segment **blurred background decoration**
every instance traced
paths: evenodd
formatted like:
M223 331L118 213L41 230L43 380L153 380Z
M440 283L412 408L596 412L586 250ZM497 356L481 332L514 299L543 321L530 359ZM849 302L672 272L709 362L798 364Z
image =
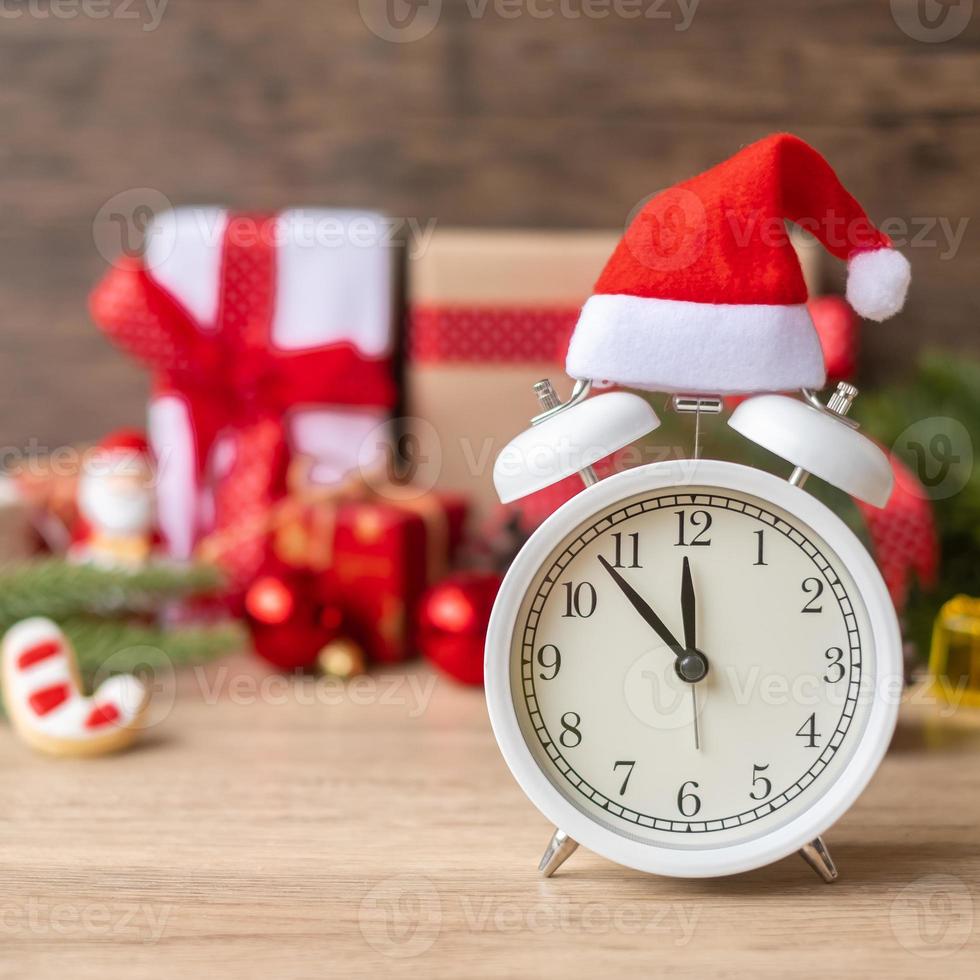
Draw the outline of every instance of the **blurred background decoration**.
M961 593L980 597L980 473L975 464L973 440L980 431L980 360L928 350L921 355L913 371L901 381L884 385L866 394L856 414L866 429L892 449L918 482L923 497L932 501L941 559L927 581L908 581L906 629L923 654L928 651L933 622L942 603Z
M864 331L866 381L894 377L910 368L924 342L965 352L976 347L980 234L973 223L980 166L979 14L950 26L940 44L916 20L917 0L783 0L777 11L764 0L653 3L651 17L586 16L586 4L538 2L516 16L491 2L438 0L419 6L419 16L439 15L430 32L424 20L402 34L385 28L386 0L301 0L285 8L272 0L138 1L128 17L36 16L46 4L6 3L0 39L2 149L0 287L4 316L0 397L0 446L58 446L141 421L147 386L145 374L116 354L88 323L84 299L110 257L134 246L145 217L138 205L216 203L257 210L304 204L369 206L420 226L620 230L641 198L730 156L736 148L773 130L791 129L822 151L875 220L892 232L904 230L915 275L908 308L899 319Z
M628 3L356 0L282 6L267 0L215 0L207 4L144 0L102 18L13 2L3 7L0 72L5 72L0 289L5 311L0 429L4 468L16 475L35 529L53 552L73 531L77 459L56 467L60 447L92 443L119 425L143 425L151 388L210 395L193 409L198 449L216 458L181 489L160 483L156 510L172 556L185 560L210 519L215 530L198 555L220 563L235 589L224 610L243 620L264 659L283 669L320 667L341 677L424 650L443 670L470 684L482 677L481 632L498 575L534 526L574 490L574 479L507 510L496 505L489 476L493 457L537 409L530 384L550 374L565 394L562 353L582 302L627 223L645 199L772 131L791 130L816 146L913 265L908 308L888 324L862 324L842 299L844 267L797 239L831 380L854 380L863 390L854 415L890 452L901 491L881 515L815 487L870 544L920 656L940 605L957 593L980 594L976 560L980 518L972 439L980 427L976 270L980 241L972 222L980 157L980 17L949 20L940 39L913 1L788 0L775 11L763 1L651 0L641 26ZM261 264L271 285L265 293L226 278L229 252L200 269L201 242L171 253L198 278L190 293L236 298L244 313L228 328L196 330L174 323L146 318L154 300L140 264L144 238L170 209L214 205L263 228L291 208L339 208L383 222L386 249L315 249L289 284L273 252L236 251L245 273ZM288 376L266 336L236 345L252 310L298 309L286 287L322 285L324 267L347 312L357 368ZM85 664L97 664L130 613L144 615L143 634L120 633L119 643L152 642L164 650L188 604L168 602L103 618L85 602L98 574L53 565L24 571L20 588L79 598L63 618ZM398 495L389 471L350 487L339 479L391 407L403 422L399 447L411 460L418 492ZM262 421L276 430L249 476L217 458L228 428L249 431L256 402L275 389ZM653 443L600 469L691 453L689 422L669 416ZM4 557L21 557L33 548L9 485L0 483L0 543ZM173 651L176 661L206 659L240 640L233 623L220 622ZM288 430L299 404L329 402L345 379L335 428L311 420L312 448ZM718 423L706 429L704 452L780 470ZM384 297L364 316L363 296Z

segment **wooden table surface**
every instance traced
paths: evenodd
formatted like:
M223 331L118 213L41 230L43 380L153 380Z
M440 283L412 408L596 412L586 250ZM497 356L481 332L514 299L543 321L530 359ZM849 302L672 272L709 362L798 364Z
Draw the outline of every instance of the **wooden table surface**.
M696 881L657 878L622 869L582 849L549 881L534 871L551 829L519 792L494 746L481 694L437 678L422 666L362 678L348 686L272 678L243 658L180 675L172 705L165 682L156 701L156 722L135 751L89 762L37 758L0 729L4 803L0 816L0 978L73 980L125 978L462 977L594 977L601 973L682 977L743 976L977 977L980 963L980 712L944 718L934 705L906 704L893 748L867 794L826 837L842 873L835 885L823 885L797 856L744 876Z

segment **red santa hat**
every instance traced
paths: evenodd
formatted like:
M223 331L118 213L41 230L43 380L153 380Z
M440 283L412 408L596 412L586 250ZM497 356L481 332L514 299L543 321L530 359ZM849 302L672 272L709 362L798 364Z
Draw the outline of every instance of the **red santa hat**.
M122 428L109 433L92 448L92 458L99 461L95 475L105 475L106 462L111 461L112 473L129 472L142 472L150 464L151 454L146 436L140 429Z
M149 446L145 434L140 430L128 428L122 428L109 434L99 441L95 448L101 452L125 452L133 455L138 454L149 455Z
M789 219L812 233L831 254L848 262L847 299L861 316L883 321L902 309L910 278L909 263L877 229L822 156L795 135L775 134L751 145L707 172L655 195L641 208L606 266L581 313L567 352L566 370L572 378L609 381L646 390L731 394L823 387L826 379L821 346L806 306L807 288L784 222Z

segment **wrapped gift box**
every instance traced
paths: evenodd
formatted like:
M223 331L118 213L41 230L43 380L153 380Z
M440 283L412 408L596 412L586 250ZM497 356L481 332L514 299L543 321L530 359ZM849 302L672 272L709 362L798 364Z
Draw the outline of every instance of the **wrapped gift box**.
M138 259L120 259L94 290L90 305L94 321L116 344L151 370L154 391L149 410L149 434L159 462L157 508L161 531L172 556L188 558L202 536L259 520L285 492L285 474L294 452L314 458L320 483L338 483L362 463L361 445L387 417L397 398L392 366L399 262L381 214L309 208L270 214L233 213L221 208L182 208L156 216L148 229L145 253ZM262 560L264 542L243 534L242 545L222 558L235 585L246 585Z
M9 477L27 510L28 519L34 531L32 550L48 551L57 554L64 554L68 549L80 523L77 502L78 482L86 445L63 447L47 455L35 455L21 459L10 467Z
M540 409L531 387L543 377L552 377L563 398L572 387L563 370L564 352L580 308L619 237L619 232L566 232L445 230L436 232L426 250L409 265L410 322L406 379L409 414L413 416L415 480L470 495L477 514L486 514L496 502L491 476L494 458Z
M282 505L271 544L276 558L293 567L311 569L323 575L323 594L344 612L344 628L375 662L395 662L415 654L416 609L424 591L447 573L462 539L468 504L461 496L424 493L396 486L388 496L377 495L367 500L333 501L304 500L295 497Z
M0 475L0 562L20 559L28 557L34 549L34 537L27 504L15 481L10 476Z
M437 231L424 252L409 264L410 319L408 340L407 401L413 440L408 453L414 480L471 495L476 513L486 515L497 502L490 475L496 454L541 410L531 388L540 378L551 377L563 399L572 387L564 371L564 354L581 307L621 236L621 231L529 231L448 229ZM819 250L808 243L808 235L794 235L809 286L817 289Z

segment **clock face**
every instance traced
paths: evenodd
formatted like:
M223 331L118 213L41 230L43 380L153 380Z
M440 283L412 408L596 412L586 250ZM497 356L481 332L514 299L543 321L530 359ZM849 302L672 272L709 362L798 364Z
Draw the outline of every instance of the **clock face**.
M712 848L752 840L788 823L822 797L857 749L872 706L875 652L867 609L842 559L806 524L786 510L743 491L687 485L681 490L652 490L620 500L583 521L559 543L535 573L518 612L510 649L510 686L521 734L537 766L564 798L593 820L624 837L674 848Z

